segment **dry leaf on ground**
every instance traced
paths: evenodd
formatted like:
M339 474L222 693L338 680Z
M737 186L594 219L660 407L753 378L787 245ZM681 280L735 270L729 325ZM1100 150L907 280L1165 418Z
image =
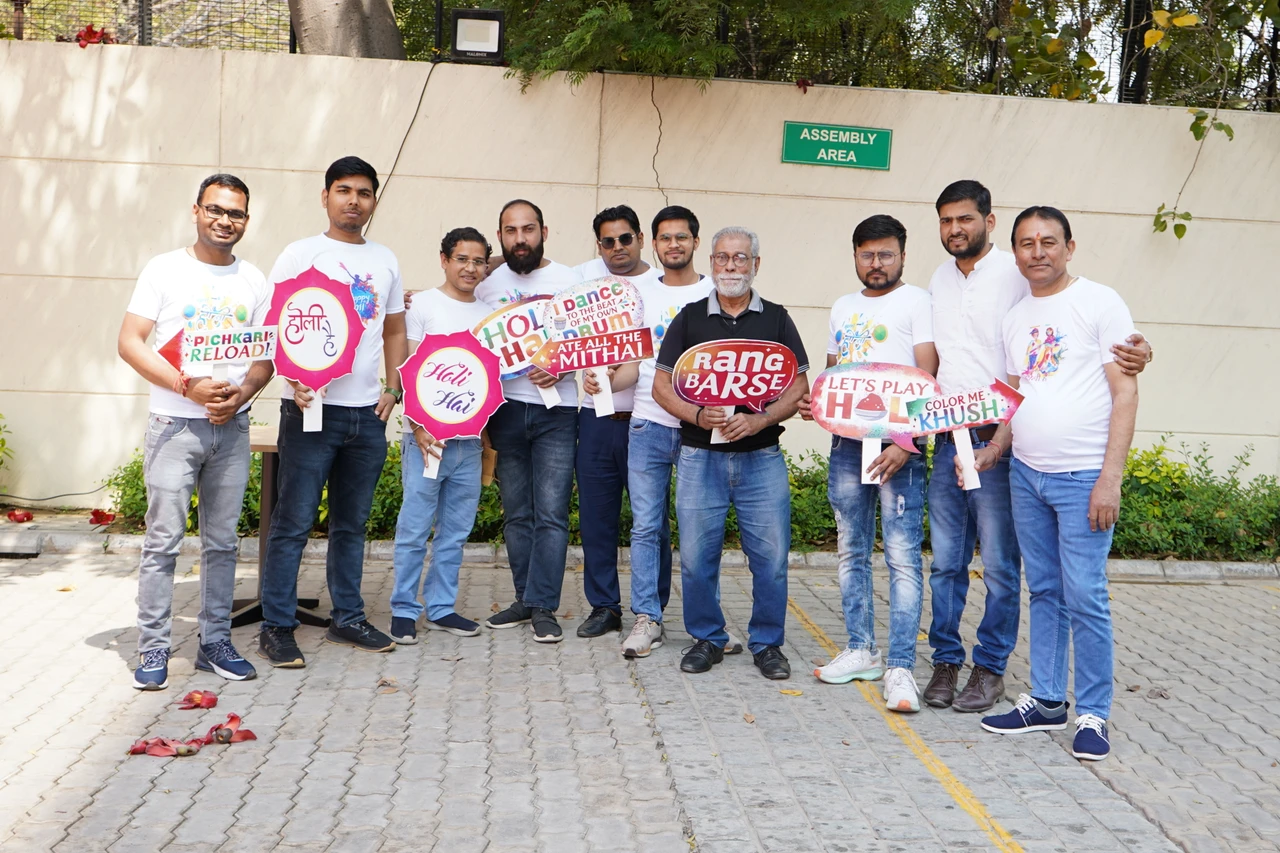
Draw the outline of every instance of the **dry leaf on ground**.
M755 723L755 716L749 713L744 713L743 718L746 723L751 724Z
M783 689L779 691L782 695L794 696L798 696L803 695L803 692L799 690L787 689Z
M399 688L397 681L393 676L389 678L380 678L377 683L377 693L382 694L390 694L399 692Z

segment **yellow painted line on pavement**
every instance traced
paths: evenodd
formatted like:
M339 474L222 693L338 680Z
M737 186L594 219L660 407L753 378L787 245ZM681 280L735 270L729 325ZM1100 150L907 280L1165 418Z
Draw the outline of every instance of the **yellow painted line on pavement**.
M991 839L998 849L1007 853L1023 853L1024 849L990 814L969 788L955 776L945 764L927 745L911 727L904 716L891 712L884 706L882 697L868 682L858 681L857 685L864 699L881 714L887 724L936 778L957 803ZM834 657L841 650L793 599L788 598L789 608L793 615L826 651Z

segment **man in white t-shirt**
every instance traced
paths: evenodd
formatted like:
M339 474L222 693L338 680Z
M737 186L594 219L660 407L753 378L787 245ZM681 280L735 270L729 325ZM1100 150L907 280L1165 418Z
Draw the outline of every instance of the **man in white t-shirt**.
M443 443L406 417L402 442L403 500L396 527L390 634L395 643L417 644L416 621L426 611L426 627L460 636L477 636L479 625L455 612L464 544L473 527L481 491L482 451L480 438L455 438ZM492 312L473 292L485 276L491 246L477 229L464 227L451 230L442 239L440 261L446 279L438 288L418 294L406 316L408 347L414 352L427 335L445 335L474 329ZM441 461L435 479L422 475L428 453ZM424 582L423 574L428 538L433 531L431 565Z
M231 644L230 623L234 589L238 523L250 468L248 407L256 392L273 376L271 361L229 364L227 381L213 381L211 366L175 367L157 352L180 333L217 332L263 324L270 306L270 291L260 270L231 253L248 224L249 190L238 177L218 173L202 181L192 213L197 235L194 245L155 257L143 268L117 338L120 357L151 385L144 467L148 504L139 573L138 614L140 665L134 675L134 687L147 691L167 688L167 666L170 655L174 571L194 494L198 491L202 551L200 634L195 666L230 680L252 679L257 673ZM145 341L155 330L155 350Z
M1025 209L1014 222L1012 242L1018 265L1032 291L1007 314L1003 326L1009 381L1025 396L1010 426L1001 426L1001 434L1012 432L1011 492L1015 525L1030 594L1031 695L1022 694L1012 711L984 718L981 726L995 733L1012 733L1064 729L1067 722L1068 638L1075 664L1076 729L1072 755L1084 760L1102 760L1109 752L1107 726L1113 695L1113 642L1106 565L1120 503L1123 469L1132 440L1138 403L1137 379L1119 366L1112 350L1135 331L1129 310L1115 290L1067 272L1075 246L1068 218L1055 208L1040 206Z
M366 524L387 451L385 423L402 395L398 367L408 356L401 275L396 257L387 247L365 239L362 232L376 208L377 174L371 165L357 157L343 157L328 167L321 199L329 220L328 231L287 245L272 270L270 280L275 286L313 268L351 290L354 306L365 327L355 354L352 372L331 382L323 391L322 431L305 432L302 409L314 403L316 391L292 380L283 391L278 443L280 462L278 500L271 519L262 587L263 625L259 639L259 653L275 667L296 668L306 665L295 639L298 568L326 483L328 487L327 587L333 606L325 641L372 652L391 652L396 644L367 621L361 594Z
M559 643L563 634L554 614L560 603L569 536L568 522L577 436L577 382L572 372L559 379L535 367L525 375L503 382L506 401L490 419L487 430L492 447L497 452L496 469L503 509L505 540L512 573L516 601L484 622L489 627L499 629L530 623L535 642ZM499 235L505 263L492 271L474 293L493 310L535 295L552 295L581 281L575 270L543 257L548 233L540 208L525 199L509 201L499 214ZM556 388L561 404L547 407L537 388Z
M578 421L578 440L575 470L579 500L579 520L584 558L583 586L591 611L576 632L579 637L594 638L621 629L621 604L618 574L618 552L623 492L627 482L628 458L628 429L634 403L634 387L618 388L613 395L615 414L607 417L596 417L594 396L601 391L593 370L584 371L584 393ZM577 267L585 280L611 275L633 283L645 294L648 285L658 280L659 272L643 260L644 236L637 214L627 205L603 209L595 217L592 224L600 256ZM604 267L603 273L595 266L597 262Z
M833 435L827 493L837 522L839 581L849 644L831 661L813 672L823 682L838 684L884 678L884 696L888 709L905 713L919 711L919 692L913 675L916 642L922 607L923 570L922 554L925 471L924 457L890 443L867 468L879 481L874 485L862 483L862 442ZM859 223L852 235L855 269L864 289L838 298L831 309L826 366L848 363L871 362L905 365L936 374L938 359L933 340L931 305L928 293L901 280L905 262L906 229L896 218L877 214ZM885 557L890 573L890 610L887 658L883 660L875 640L871 558L876 538L877 502L880 512ZM802 417L811 418L807 396L801 406Z
M932 618L928 634L932 652L933 674L922 695L927 704L970 713L988 711L1004 694L1004 671L1017 639L1020 609L1021 563L1009 497L1009 442L997 440L995 425L969 430L976 457L981 457L980 488L965 492L953 474L956 452L953 432L936 435L928 498L932 556L930 575ZM985 387L1004 374L1003 318L1031 291L1012 254L998 249L989 237L996 223L989 190L976 180L959 180L945 187L936 202L942 246L953 258L936 269L930 283L935 341L940 359L938 378L943 393L954 394ZM959 673L967 658L959 630L970 582L969 569L976 545L981 548L985 605L972 650L972 670L962 690L957 693ZM1137 334L1113 350L1126 372L1140 373L1150 356L1150 346Z

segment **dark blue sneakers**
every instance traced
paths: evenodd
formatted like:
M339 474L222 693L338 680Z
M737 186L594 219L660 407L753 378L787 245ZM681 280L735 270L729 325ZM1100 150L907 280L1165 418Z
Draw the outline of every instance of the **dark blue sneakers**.
M196 669L215 673L226 680L237 681L250 680L256 677L256 669L242 657L229 640L220 640L212 643L200 644L194 665Z
M395 644L410 645L418 643L416 628L416 619L405 617L392 616L389 633Z
M1066 729L1067 721L1067 713L1068 703L1064 702L1055 707L1045 705L1034 698L1024 693L1019 695L1018 701L1012 710L1003 714L987 716L981 720L982 727L987 731L1000 734L1020 733Z
M170 650L165 648L145 651L141 653L141 665L135 670L134 679L134 687L141 690L160 690L167 687L167 665L170 655Z
M440 630L458 636L466 637L475 636L480 633L480 625L455 613L449 613L439 619L426 621L426 627L430 630Z
M1109 754L1110 749L1107 728L1107 721L1093 714L1083 714L1076 719L1076 733L1074 737L1072 752L1073 756L1079 759L1096 761L1105 759Z

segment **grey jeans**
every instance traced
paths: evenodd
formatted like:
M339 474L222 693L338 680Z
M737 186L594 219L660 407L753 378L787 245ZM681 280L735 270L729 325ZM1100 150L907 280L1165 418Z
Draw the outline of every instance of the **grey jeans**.
M185 531L191 496L198 491L198 515L201 540L200 586L201 604L198 620L202 643L230 639L230 620L234 591L237 539L236 530L250 468L248 413L244 411L225 424L216 427L204 419L184 419L150 413L144 446L144 476L149 499L139 575L138 606L139 652L170 647L174 572Z

